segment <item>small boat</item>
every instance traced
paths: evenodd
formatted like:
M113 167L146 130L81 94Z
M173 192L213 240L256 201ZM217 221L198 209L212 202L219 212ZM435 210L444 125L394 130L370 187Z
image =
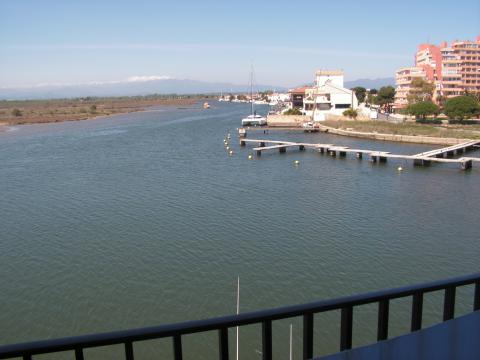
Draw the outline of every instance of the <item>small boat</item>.
M210 107L209 103L207 102L206 101L203 105L204 110L205 109L209 109Z
M247 116L248 117L242 119L242 126L262 126L267 124L267 119L264 117L255 113L254 114Z

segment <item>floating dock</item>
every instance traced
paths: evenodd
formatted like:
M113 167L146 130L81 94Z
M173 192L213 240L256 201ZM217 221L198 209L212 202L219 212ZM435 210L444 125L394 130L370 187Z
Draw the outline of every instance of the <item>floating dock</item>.
M307 143L285 141L241 138L240 145L245 147L247 143L258 144L253 148L257 156L261 156L262 152L277 149L281 153L285 153L288 148L298 149L300 151L310 148L323 154L328 154L334 157L338 156L343 157L350 153L355 155L357 159L362 159L364 155L370 157L371 162L386 162L388 158L406 160L412 160L414 165L419 166L429 166L432 162L443 163L453 163L460 164L462 170L466 170L471 169L473 162L480 162L480 158L472 157L450 158L475 149L480 148L480 140L473 140L458 144L413 155L393 154L389 152L375 150L357 149L329 144Z

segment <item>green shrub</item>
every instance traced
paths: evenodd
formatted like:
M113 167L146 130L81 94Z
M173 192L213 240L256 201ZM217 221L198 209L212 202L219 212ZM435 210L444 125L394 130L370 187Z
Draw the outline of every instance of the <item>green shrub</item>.
M289 109L282 114L284 115L302 115L302 113L299 109L295 108L290 108L292 109Z
M13 116L17 117L22 116L22 112L19 109L15 108L14 108L11 113L12 113Z
M343 112L343 114L344 116L349 117L354 119L358 116L358 112L355 110L351 108L348 109Z

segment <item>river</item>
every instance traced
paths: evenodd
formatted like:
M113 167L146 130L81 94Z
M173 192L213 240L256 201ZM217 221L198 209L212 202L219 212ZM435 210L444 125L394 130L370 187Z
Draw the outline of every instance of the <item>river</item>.
M401 161L375 164L348 156L345 160L308 151L287 150L286 155L272 151L250 161L251 146L240 148L235 130L249 110L248 104L212 103L212 109L160 107L143 112L114 116L98 120L20 126L0 134L0 344L140 327L235 313L237 275L241 283L241 312L294 304L455 276L478 271L480 248L479 237L480 169L462 172L457 165L434 165L423 169ZM380 142L327 135L272 131L257 137L282 140L329 143L413 154L433 148L421 145ZM340 313L336 312L315 317L315 356L338 350ZM287 360L289 324L293 324L295 357L301 357L301 319L274 323L274 357ZM376 306L363 306L354 312L354 345L372 342L376 336ZM210 359L217 355L217 334L212 333L184 337L185 359ZM260 359L260 327L250 326L240 332L240 359ZM390 337L409 331L409 300L393 301L390 311ZM135 344L137 358L167 358L171 353L170 339ZM441 319L442 293L425 297L425 326ZM86 358L118 358L122 347L86 351ZM470 310L472 289L458 290L458 314ZM232 134L233 157L228 155L222 142L228 132ZM403 173L396 170L399 164L404 167ZM72 358L60 353L59 358Z

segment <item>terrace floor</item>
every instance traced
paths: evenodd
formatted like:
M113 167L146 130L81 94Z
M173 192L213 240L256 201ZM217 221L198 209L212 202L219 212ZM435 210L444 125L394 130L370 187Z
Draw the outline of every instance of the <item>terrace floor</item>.
M459 360L472 360L480 358L480 310L472 313L414 332L388 340L319 358L316 360L398 360L402 359L417 360L448 360L452 359Z

